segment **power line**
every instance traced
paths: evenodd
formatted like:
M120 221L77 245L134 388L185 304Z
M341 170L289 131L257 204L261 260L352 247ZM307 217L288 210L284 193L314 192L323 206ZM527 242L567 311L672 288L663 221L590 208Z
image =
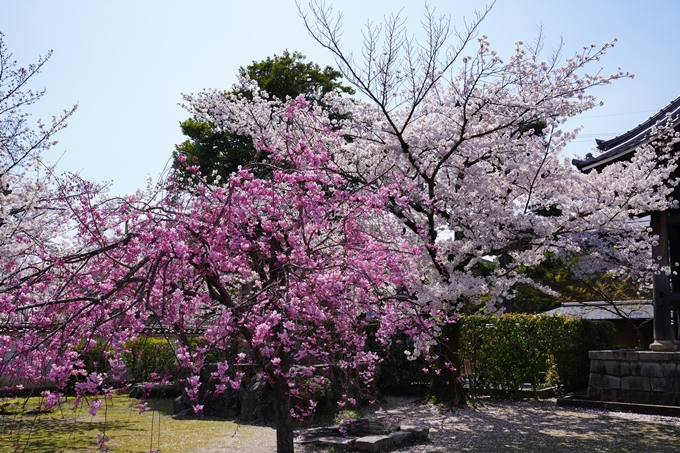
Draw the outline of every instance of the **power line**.
M645 110L641 111L623 112L618 113L606 114L599 115L583 116L579 116L575 118L578 118L586 119L589 118L597 118L602 117L617 116L634 114L643 113L656 112L659 110Z

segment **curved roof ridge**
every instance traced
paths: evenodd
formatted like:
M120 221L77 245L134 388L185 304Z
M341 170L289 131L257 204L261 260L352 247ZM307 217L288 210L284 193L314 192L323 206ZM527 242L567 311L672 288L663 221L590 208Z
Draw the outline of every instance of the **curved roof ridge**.
M643 144L650 140L649 133L653 127L663 122L669 114L672 118L674 128L680 123L680 95L672 101L658 112L632 129L620 135L609 140L600 140L596 139L597 148L603 152L599 156L594 156L589 152L585 159L573 159L572 164L576 166L580 171L587 171L597 166L616 159L630 152L638 146Z

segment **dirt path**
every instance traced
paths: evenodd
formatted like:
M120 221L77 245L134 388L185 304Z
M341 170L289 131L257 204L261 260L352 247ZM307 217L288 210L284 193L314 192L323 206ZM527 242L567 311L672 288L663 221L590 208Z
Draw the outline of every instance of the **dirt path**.
M680 450L680 418L643 415L558 407L555 400L525 401L520 402L487 400L477 407L443 411L433 405L422 405L412 397L389 397L383 411L376 411L367 415L372 416L388 415L399 417L401 421L417 424L427 424L430 428L430 442L395 450L400 453L481 452L539 452L543 453L624 452L676 452ZM247 425L238 425L223 434L201 442L201 447L186 453L216 453L229 452L252 453L276 453L276 432L270 427ZM329 451L309 446L296 446L296 453L315 453Z
M236 429L224 437L214 438L202 444L200 448L186 453L222 453L226 452L259 453L276 453L276 432L274 428L263 426L238 425Z
M431 405L420 405L412 398L389 398L385 408L387 413L398 417L403 421L430 426L430 442L396 450L402 453L466 452L576 452L677 452L680 448L680 418L641 415L558 407L554 399L550 400L516 402L488 400L476 408L468 408L451 411L442 411ZM295 450L307 453L322 451L311 446Z

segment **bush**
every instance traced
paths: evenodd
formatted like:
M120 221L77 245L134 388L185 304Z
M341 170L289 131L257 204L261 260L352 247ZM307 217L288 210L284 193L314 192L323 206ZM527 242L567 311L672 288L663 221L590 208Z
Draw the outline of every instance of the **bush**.
M380 365L376 383L377 388L381 393L405 395L424 395L427 391L429 385L423 385L425 382L429 383L430 377L423 372L423 368L429 368L429 364L425 360L422 355L414 360L410 360L406 353L413 350L413 345L409 337L405 333L400 333L393 337L391 346Z
M492 316L466 316L462 318L461 352L463 361L469 360L471 373L468 378L472 390L495 390L512 397L526 383L530 383L535 390L542 382L557 383L566 392L581 390L587 387L589 375L588 350L607 348L613 336L613 329L610 323L557 316L508 314L500 317Z
M542 384L557 384L565 393L587 389L589 374L589 364L588 351L608 348L613 336L612 323L594 321L561 316L507 314L499 317L492 315L486 316L470 315L461 317L459 321L462 325L460 342L461 362L458 367L464 371L464 362L469 361L470 374L464 375L472 391L492 392L503 396L514 397L526 382L535 390ZM429 388L425 385L413 385L414 382L430 381L431 377L421 371L429 366L422 357L411 362L403 352L408 349L409 340L405 334L395 336L389 352L381 364L377 384L378 391L390 394L424 394Z
M588 385L590 365L588 350L595 350L608 349L613 337L613 325L608 322L602 322L564 317L559 317L564 321L560 334L564 335L564 340L555 342L552 348L552 352L559 377L559 383L566 392L585 390Z
M175 377L179 371L179 367L171 345L164 339L157 339L149 337L141 337L125 346L131 351L123 354L123 359L133 382L146 382L151 380L151 373L155 373L162 377L168 375Z

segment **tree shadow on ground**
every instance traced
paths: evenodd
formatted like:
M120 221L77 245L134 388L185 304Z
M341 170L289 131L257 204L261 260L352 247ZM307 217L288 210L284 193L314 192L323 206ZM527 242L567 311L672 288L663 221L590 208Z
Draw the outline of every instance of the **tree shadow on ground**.
M96 435L114 430L132 432L137 430L141 435L144 431L135 427L133 423L123 421L99 421L75 423L74 417L57 417L51 416L31 417L0 416L0 451L15 451L58 452L67 449L71 451L92 451L96 446Z
M509 452L544 452L548 453L577 452L676 452L680 447L680 419L669 418L668 424L631 420L604 412L571 408L558 407L554 400L528 401L511 401L484 399L480 406L446 410L411 400L407 402L402 397L401 402L387 407L387 412L400 418L402 422L430 425L430 442L410 448L409 452Z
M461 409L443 418L436 428L442 431L444 443L459 451L494 452L586 452L590 451L635 452L676 452L680 444L680 427L659 424L636 422L615 417L600 412L568 409L557 407L554 402L519 402L491 401L482 407Z

